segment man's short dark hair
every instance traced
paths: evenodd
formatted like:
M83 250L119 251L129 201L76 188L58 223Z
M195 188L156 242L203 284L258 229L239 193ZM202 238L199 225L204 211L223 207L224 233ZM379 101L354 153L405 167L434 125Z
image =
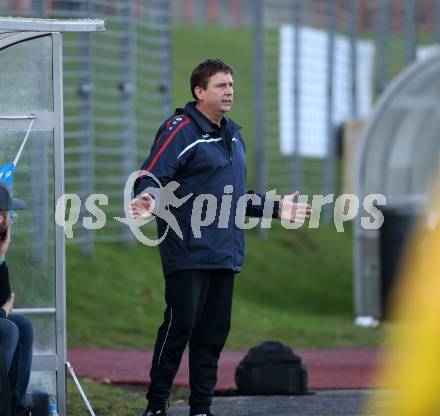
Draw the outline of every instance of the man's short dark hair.
M223 73L228 73L232 75L234 72L233 68L225 63L219 59L207 59L199 64L194 68L192 72L190 82L192 95L197 101L197 97L194 91L195 87L199 86L203 89L207 88L209 78L214 75L220 72Z

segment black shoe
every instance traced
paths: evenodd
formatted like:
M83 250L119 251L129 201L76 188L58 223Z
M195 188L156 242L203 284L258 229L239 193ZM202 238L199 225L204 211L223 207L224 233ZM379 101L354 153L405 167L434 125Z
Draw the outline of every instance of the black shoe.
M208 411L200 413L194 414L196 413L190 413L190 416L214 416L212 412L211 414L211 411L208 410Z
M166 409L152 410L147 408L142 415L143 416L166 416L168 415Z

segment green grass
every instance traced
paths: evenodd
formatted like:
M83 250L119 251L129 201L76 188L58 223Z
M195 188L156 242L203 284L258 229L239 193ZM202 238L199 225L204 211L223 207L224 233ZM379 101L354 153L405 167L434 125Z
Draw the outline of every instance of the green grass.
M87 379L81 379L80 382L93 409L97 415L104 416L136 416L144 410L146 405L145 392L146 394L146 387L139 386L133 387L124 386L124 387L105 384L94 383ZM69 416L83 416L88 414L84 403L72 380L69 379L67 384L68 394L67 408ZM187 389L179 388L172 391L170 399L170 405L172 406L185 400L187 396Z
M317 230L288 231L277 226L263 239L254 232L247 232L248 251L243 273L237 278L232 327L227 348L247 348L266 339L277 339L297 346L313 346L317 347L378 345L382 331L361 329L353 325L352 298L352 235L349 229L343 234L336 233L333 227L324 226ZM82 258L78 247L68 246L68 340L70 346L102 346L149 347L153 345L157 328L161 321L164 307L163 292L163 280L158 249L141 246L129 248L119 244L97 244L93 258ZM178 26L173 28L173 66L172 81L174 106L181 106L191 99L188 76L195 64L209 57L219 57L235 67L235 102L231 117L242 125L248 153L248 184L252 189L254 169L253 157L254 115L253 53L252 32L249 28L199 27ZM277 80L277 48L266 51L268 63L265 82L267 105L276 104ZM277 125L267 131L268 147L276 150L278 137ZM284 183L279 185L285 188L288 183L290 161L278 155L271 163L281 163L287 167ZM153 138L144 133L138 139L143 149ZM276 33L268 30L266 42L272 44ZM105 229L95 233L98 237L105 234Z
M81 379L80 382L95 412L99 415L112 415L125 416L138 414L145 405L145 398L140 394L112 386L103 384L94 383L88 380ZM68 414L72 416L88 415L87 409L73 381L69 380L67 384L68 396L67 406Z
M378 345L381 339L381 330L361 329L353 325L352 302L352 243L351 232L348 228L345 233L336 233L333 226L323 226L316 230L285 230L278 225L271 230L265 239L259 237L255 231L247 233L248 250L243 272L237 276L234 302L232 330L226 348L247 348L266 339L280 340L296 347L336 347ZM114 244L99 244L93 258L85 258L80 255L78 247L69 247L67 252L68 320L68 346L130 347L143 348L153 346L157 328L161 322L164 307L163 292L163 280L158 249L139 245L132 248Z

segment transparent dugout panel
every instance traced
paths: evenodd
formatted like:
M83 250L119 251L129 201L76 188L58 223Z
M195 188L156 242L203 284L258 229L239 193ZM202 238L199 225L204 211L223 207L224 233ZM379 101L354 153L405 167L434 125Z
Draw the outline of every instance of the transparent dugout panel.
M56 376L55 372L32 372L29 383L28 392L38 391L42 391L52 395L56 395Z
M53 91L52 60L52 40L51 36L47 35L17 43L0 50L0 90L2 98L0 101L0 114L7 113L45 111L53 111Z
M365 162L362 178L365 194L380 192L384 193L388 196L406 196L413 193L425 193L436 173L439 159L437 134L439 123L439 111L438 100L440 88L439 82L440 60L436 61L412 73L388 99L387 105L383 111L376 116L374 125L370 127L368 147L364 156Z
M7 259L10 271L11 288L15 293L15 307L24 308L55 308L55 256L54 233L54 197L53 130L41 131L31 131L27 144L15 171L13 193L16 198L23 199L28 205L27 209L16 211L12 221L12 242L9 249ZM0 130L0 166L9 163L14 158L27 130Z
M46 314L30 314L26 315L32 322L34 332L34 336L33 355L56 355L56 347L55 343L56 337L56 330L55 313L48 313Z

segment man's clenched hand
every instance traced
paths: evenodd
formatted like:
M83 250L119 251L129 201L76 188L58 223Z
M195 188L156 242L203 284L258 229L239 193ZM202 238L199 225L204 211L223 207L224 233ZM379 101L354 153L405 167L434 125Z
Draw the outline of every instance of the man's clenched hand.
M155 207L155 201L149 194L145 193L138 197L133 199L130 204L131 212L134 218L143 218L145 219L151 217L152 214Z
M14 292L12 292L7 300L1 307L5 312L7 318L12 311L13 310L14 298L15 297Z

